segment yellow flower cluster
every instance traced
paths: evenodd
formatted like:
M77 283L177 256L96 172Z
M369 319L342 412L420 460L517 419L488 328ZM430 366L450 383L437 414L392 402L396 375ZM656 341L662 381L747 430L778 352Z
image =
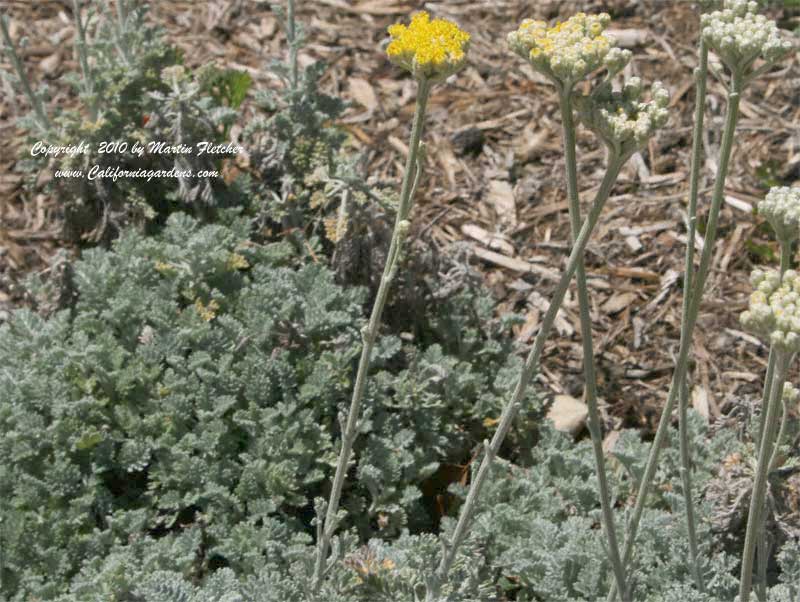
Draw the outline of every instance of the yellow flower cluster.
M396 24L389 27L388 31L392 38L386 52L392 62L410 71L415 77L436 80L446 78L464 65L471 35L461 30L455 23L441 19L431 20L427 12L423 11L414 15L409 25Z
M199 299L197 299L194 305L195 309L198 314L204 321L209 322L215 318L220 307L219 303L213 299L206 305Z
M251 266L245 257L238 253L230 253L227 260L226 265L227 268L232 271L241 270L246 270Z
M156 270L160 273L165 275L171 273L175 271L175 266L169 263L161 261L156 261L154 265Z
M589 15L581 12L550 28L545 21L527 19L523 21L518 29L508 35L508 43L515 52L530 62L534 68L549 78L568 87L598 68L605 66L613 74L621 70L630 59L630 52L615 47L614 40L606 36L604 32L610 20L609 14Z

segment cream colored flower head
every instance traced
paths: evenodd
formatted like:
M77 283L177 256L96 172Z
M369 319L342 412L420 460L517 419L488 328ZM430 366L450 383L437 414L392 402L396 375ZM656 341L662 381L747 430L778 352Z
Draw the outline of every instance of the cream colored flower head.
M792 49L792 43L782 38L775 22L762 15L757 13L758 3L751 0L725 0L722 9L701 16L702 39L718 54L720 58L732 72L748 76L755 61L760 58L768 63L776 62Z
M512 50L528 61L538 71L556 83L569 90L578 81L583 79L594 70L604 67L608 69L610 76L616 74L629 62L631 55L630 51L620 49L615 46L616 42L605 34L605 30L610 20L609 14L589 15L578 13L567 20L550 27L543 21L527 19L523 21L517 30L509 34L507 39Z
M651 101L642 102L642 84L638 76L627 80L622 90L618 92L612 91L611 83L605 82L591 95L578 98L577 103L581 119L588 129L593 131L620 157L628 156L644 145L655 132L666 124L668 116L669 93L660 82L655 82L651 88Z
M444 79L458 70L465 64L471 36L453 23L442 19L431 20L427 12L421 11L414 15L409 25L395 24L387 28L392 40L387 48L387 54L392 62L411 72L415 78L436 81Z
M800 397L800 391L790 383L785 382L782 396L782 401L788 405L793 405L797 402Z
M764 271L755 269L751 275L751 282L755 290L750 297L749 308L740 315L740 321L743 327L752 332L767 338L775 347L784 352L794 353L800 350L800 274L793 270L786 271L782 280L779 273L774 270Z
M800 238L800 188L782 187L772 187L763 201L759 202L758 207L759 214L763 215L775 230L777 238L784 244L788 244Z

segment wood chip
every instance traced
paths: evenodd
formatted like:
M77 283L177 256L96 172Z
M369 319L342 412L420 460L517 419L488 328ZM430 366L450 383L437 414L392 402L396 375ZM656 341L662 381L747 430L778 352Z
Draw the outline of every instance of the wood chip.
M705 387L699 386L695 386L692 391L691 397L692 407L702 416L708 421L710 417L709 404L709 394Z
M628 236L624 239L626 244L633 253L637 252L642 249L642 244L636 236Z
M614 275L632 279L640 279L652 282L661 282L661 276L657 273L650 270L635 268L630 268L618 266L608 268L609 272Z
M727 194L724 198L726 204L737 210L750 214L752 214L753 210L753 206L749 203L738 198L728 195Z
M636 227L623 227L619 228L619 232L624 236L637 236L646 233L651 233L670 229L675 227L676 225L675 221L663 221Z
M366 80L361 78L351 77L348 81L350 94L354 100L371 112L375 110L378 106L378 100L374 89L370 83Z
M540 311L535 309L528 313L525 323L522 327L517 337L518 342L522 344L526 344L530 342L534 335L537 331L539 326Z
M613 430L608 432L604 438L602 446L604 453L608 454L613 452L615 446L621 435L621 432L618 430Z
M523 260L506 256L484 248L483 247L473 246L473 252L478 258L498 266L519 272L528 273L533 273L553 282L559 282L560 276L557 272Z
M601 306L601 310L608 315L613 315L621 311L632 304L637 299L637 295L635 293L628 292L624 293L618 293L613 295Z
M553 423L556 430L569 433L573 435L577 434L585 425L588 414L588 408L586 404L568 395L556 395L552 406L548 412L547 416Z
M499 234L493 234L482 228L474 224L463 224L461 228L462 233L471 238L480 242L487 247L508 256L512 256L516 253L513 245L503 236Z
M318 0L323 4L340 9L345 12L370 15L405 15L414 9L410 6L391 2L381 1L363 2L356 4L342 0Z
M498 220L503 224L512 228L516 227L517 223L517 218L516 205L513 190L509 182L502 180L493 180L489 182L489 188L487 196L487 201L495 210Z
M750 372L736 371L726 371L722 373L722 377L726 379L743 380L749 382L755 382L759 381L761 377L758 375Z
M626 29L622 30L614 29L608 29L605 33L615 39L620 47L625 48L631 48L642 45L646 42L650 34L649 30L643 29Z
M754 336L744 332L733 329L727 328L726 327L725 332L735 337L743 340L758 347L767 347L761 340Z

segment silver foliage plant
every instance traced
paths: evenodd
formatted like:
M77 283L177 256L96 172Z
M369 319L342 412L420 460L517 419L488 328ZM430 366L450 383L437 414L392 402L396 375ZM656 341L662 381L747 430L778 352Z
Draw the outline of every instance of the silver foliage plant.
M0 23L1 47L14 71L3 75L26 97L32 111L21 119L29 147L41 142L44 146L65 147L82 143L89 153L27 156L19 161L21 169L33 175L31 182L63 200L64 237L73 241L110 242L126 224L135 223L147 228L150 223L164 220L171 211L186 210L211 220L219 207L244 204L240 195L221 178L225 160L233 156L229 153L211 155L198 152L195 145L205 142L216 146L229 141L230 130L239 115L238 106L251 81L209 66L195 73L183 68L182 52L168 43L162 30L146 20L148 5L141 0L111 2L95 0L85 3L73 0L71 6L75 28L74 48L80 71L65 74L64 79L73 87L80 101L74 109L56 112L48 109L46 86L36 88L20 58L20 45L12 41L5 15ZM115 170L165 173L173 170L193 175L167 178L112 177ZM157 152L156 144L187 145L192 151L185 154ZM133 144L141 144L145 150L142 154L133 153ZM57 172L82 173L55 178ZM92 171L108 177L88 177ZM219 80L229 85L220 91Z
M749 600L756 561L758 598L786 602L798 599L800 549L789 541L778 554L782 583L767 590L766 500L771 482L779 479L797 391L787 380L788 369L800 349L800 275L790 267L792 247L800 234L800 191L792 188L773 188L758 209L774 229L781 246L780 269L753 272L750 304L741 325L771 345L756 443L757 463L745 479L752 482L739 580L733 576L739 557L712 552L711 499L693 500L692 491L713 481L715 461L724 452L748 453L730 432L711 435L688 409L689 350L711 261L742 96L751 82L774 66L792 48L752 1L705 2L696 76L697 100L691 165L683 312L679 350L665 408L652 445L625 431L607 460L602 449L583 251L624 164L668 123L669 94L657 81L646 93L638 77L611 84L632 58L604 34L610 17L579 15L557 26L527 19L509 38L510 47L555 86L559 92L572 237L571 251L529 355L513 379L492 440L485 440L468 485L450 488L462 502L457 518L444 518L440 535L403 533L390 543L375 538L358 548L353 520L367 505L348 488L356 443L375 430L378 416L396 414L397 406L362 410L362 401L384 400L396 385L418 392L419 386L370 369L395 357L402 343L379 336L382 312L407 245L424 157L422 134L430 89L465 65L469 36L454 25L417 14L409 27L394 25L389 56L418 80L417 108L390 249L369 322L357 331L360 293L342 291L320 265L290 270L291 245L253 246L246 218L233 231L174 214L162 238L122 237L114 254L93 253L82 264L83 305L95 311L62 312L49 322L23 312L0 331L0 349L26 378L16 378L9 367L0 371L14 408L0 415L8 426L2 447L18 461L1 469L0 577L55 601L126 599L150 602L318 602L396 601L459 602L607 600L662 602L708 602L723 599ZM80 72L74 80L90 119L52 118L46 110L46 95L31 86L3 18L0 27L13 78L32 106L27 126L36 136L148 135L144 128L125 118L144 112L163 135L175 141L222 135L237 114L230 103L218 103L204 83L220 78L189 73L143 21L140 10L118 0L114 10L84 17L74 2ZM504 462L499 454L540 368L543 347L574 276L579 296L591 441L575 443L543 424L527 467ZM307 192L306 169L313 165L313 188L348 195L365 192L331 165L330 149L342 143L335 132L319 147L319 124L342 108L336 99L309 100L316 73L300 74L297 58L300 37L291 0L286 11L291 55L285 74L288 109L257 131L284 135L263 145L264 162L286 159L280 187L270 190L274 222L294 225L291 203ZM695 268L694 241L709 51L726 66L727 109L702 256ZM607 149L607 171L586 216L580 213L575 135L577 122L593 132ZM36 429L46 422L50 390L75 402L56 421L71 447L56 454L60 472L48 471ZM263 394L277 383L289 399L298 389L307 411L256 422ZM383 468L394 471L395 446L404 446L405 456L437 439L430 424L423 445L410 426L380 439ZM78 509L66 503L88 455L97 463L126 460L126 474L92 472ZM140 490L134 501L157 495L160 507L108 512L112 501L98 481ZM172 193L178 201L209 206L222 202L212 182L179 181ZM82 544L67 566L42 544L50 534L47 517L68 516L53 532ZM468 376L465 364L448 368L433 348L413 368L434 373L427 381L448 385L442 372ZM333 447L335 402L328 404L322 427L315 397L333 389L352 404L338 416L340 447ZM199 497L189 481L200 455L213 468L219 456L232 465L208 474L213 486ZM81 204L102 203L105 224L116 219L108 188L74 190ZM390 487L386 473L359 469L358 480L373 498ZM674 404L679 403L680 449L665 446ZM48 586L35 562L71 579L68 589ZM160 464L169 464L151 489L130 479ZM145 416L113 403L136 394L149 404ZM273 429L242 455L247 432L260 424ZM198 520L180 534L181 504L188 499ZM37 549L24 551L23 519L35 530ZM435 407L439 426L447 413L439 394L414 420ZM149 324L172 324L178 314L184 328L167 336ZM600 69L605 75L581 95L574 87ZM656 478L681 481L681 494L655 487ZM74 435L71 412L97 427ZM32 504L50 488L60 496L53 506ZM316 539L296 525L315 512ZM391 503L413 502L418 495L409 484ZM240 576L229 565L212 571L213 559L237 559ZM147 421L166 412L170 425L163 433ZM141 428L139 441L124 440L124 425ZM299 488L310 483L320 495L312 503ZM295 304L311 306L300 320L283 297ZM437 462L424 462L414 474L430 476ZM90 517L103 527L101 542L93 536ZM145 191L125 190L122 199L145 198ZM59 347L62 329L71 332L67 350ZM130 332L129 312L137 312L139 328ZM488 384L460 383L488 395ZM143 542L130 534L152 526ZM274 518L278 497L287 519ZM310 465L305 483L292 476ZM236 396L244 381L248 404ZM375 435L360 449L374 451ZM293 464L286 449L303 456ZM15 494L10 477L23 483ZM8 541L18 558L8 558Z

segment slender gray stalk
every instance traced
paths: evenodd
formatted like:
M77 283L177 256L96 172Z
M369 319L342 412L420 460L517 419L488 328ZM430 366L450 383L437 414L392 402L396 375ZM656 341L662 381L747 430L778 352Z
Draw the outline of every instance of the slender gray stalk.
M295 0L287 0L287 35L290 51L290 63L292 90L297 88L299 74L298 67L298 52L295 11Z
M603 520L603 525L608 543L608 552L619 591L624 592L622 596L623 602L628 602L625 574L621 562L605 467L605 458L602 445L602 436L598 406L590 310L583 254L578 257L575 273L576 278L582 340L586 401L588 408L588 427L592 440ZM573 246L581 227L581 214L577 178L576 142L571 90L563 90L559 92L565 155L566 175Z
M589 239L621 169L628 157L612 155L603 180L590 210L576 238L565 269L558 283L531 350L527 358L511 398L502 411L498 427L491 441L484 441L485 454L472 481L464 504L461 509L456 527L450 542L443 541L443 554L439 565L428 587L426 598L426 602L435 602L439 600L441 588L446 581L459 547L467 533L481 489L488 475L489 470L506 436L519 409L528 385L538 371L539 361L546 341L571 280L577 268L578 261L582 257Z
M734 73L730 90L728 94L728 105L721 145L719 165L714 188L701 261L692 287L688 313L682 319L679 352L668 395L655 435L628 528L623 555L623 566L628 567L631 561L638 528L650 490L657 466L661 450L665 442L671 420L671 415L687 369L693 330L696 322L703 291L709 269L717 233L719 212L724 195L724 187L729 165L739 111L740 92L742 85L742 78L740 74ZM615 585L607 597L608 602L613 602L618 594Z
M7 48L7 53L13 65L21 84L24 93L27 97L35 113L37 121L42 129L46 131L51 129L51 123L45 111L40 97L33 92L28 76L12 42L8 28L7 18L0 14L0 32Z
M695 72L696 88L696 101L694 121L692 156L690 170L687 240L685 260L684 293L682 308L682 316L688 315L690 305L694 275L694 255L697 205L699 188L699 174L702 161L702 142L708 70L708 47L701 37L699 53L699 66ZM686 509L687 530L689 543L691 567L696 586L700 592L704 591L702 572L698 549L691 479L691 456L689 445L687 415L689 396L687 379L689 374L684 373L680 387L679 416L681 469L683 495Z
M755 440L756 445L760 446L766 422L766 410L770 397L776 359L776 353L771 344L762 398L761 411L758 434ZM768 560L768 552L766 541L765 531L761 529L758 535L756 561L757 559L757 572L759 577L757 587L757 596L762 602L766 600L766 579ZM781 251L780 258L780 274L782 279L785 272L789 269L791 261L791 241L780 240L780 247ZM773 470L777 458L773 455L770 465L769 471ZM784 433L786 416L784 415L780 432ZM780 433L775 450L777 452L782 437Z
M130 64L131 60L130 48L128 44L128 17L129 13L126 0L116 0L117 26L117 37L116 44L121 56L126 64Z
M766 414L766 405L770 397L772 383L775 366L775 352L771 345L770 348L768 363L764 386L762 394L762 409L759 424L758 434L756 440L756 444L759 445L762 437L765 424ZM780 241L780 271L781 279L789 268L791 263L791 242Z
M774 446L773 452L768 467L768 473L773 472L777 467L779 456L781 443L785 439L790 409L786 400L782 400L782 411L780 419L780 425Z
M739 597L739 602L748 602L750 598L755 547L758 532L763 530L764 504L766 493L769 466L779 414L783 387L790 360L785 353L777 351L776 356L776 365L774 381L771 388L771 393L766 412L765 429L760 444L758 463L751 497L741 569Z
M426 80L420 80L408 154L394 228L386 263L368 324L362 331L363 346L350 406L346 421L341 420L343 427L341 448L325 518L319 529L312 585L312 591L318 594L325 574L325 566L332 536L336 530L339 504L354 442L358 432L361 403L366 385L372 350L377 336L382 314L388 295L391 282L395 275L403 241L407 234L408 224L407 220L412 204L414 191L418 182L421 168L417 161L424 121L424 117L431 84Z
M84 93L88 99L90 113L92 121L96 121L98 116L97 101L94 95L94 82L88 60L88 47L85 24L82 19L79 0L73 0L73 12L76 31L75 45L77 52L82 73L84 85Z

